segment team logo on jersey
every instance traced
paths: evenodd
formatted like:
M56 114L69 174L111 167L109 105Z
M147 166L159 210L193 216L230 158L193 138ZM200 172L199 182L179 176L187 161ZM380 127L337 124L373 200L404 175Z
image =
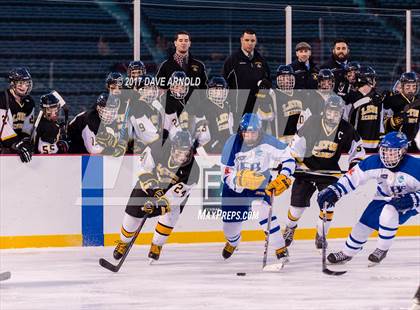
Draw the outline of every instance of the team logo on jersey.
M191 67L192 71L197 72L199 71L199 67L196 65L191 65Z
M286 103L282 105L283 113L284 117L288 117L293 115L297 115L301 113L303 106L302 101L298 100L291 100Z
M312 73L312 78L313 80L317 80L318 78L318 74L316 73Z
M366 106L361 108L360 112L361 116L361 120L366 121L377 120L378 116L378 107L374 105L368 105Z
M331 158L334 156L338 146L338 144L332 141L325 140L321 140L313 147L312 151L312 155L316 157L323 158Z
M256 67L258 68L262 68L262 63L260 62L255 62Z

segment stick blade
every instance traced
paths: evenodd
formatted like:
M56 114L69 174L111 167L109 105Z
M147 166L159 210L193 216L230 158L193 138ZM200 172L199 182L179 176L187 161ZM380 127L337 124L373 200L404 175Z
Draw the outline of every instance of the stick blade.
M99 265L113 272L118 272L119 270L118 266L114 265L106 260L102 258L100 258L99 261Z
M7 272L0 273L0 281L4 281L10 279L11 277L11 272L7 271Z
M322 272L325 274L330 275L339 276L344 274L348 272L346 271L333 271L327 268L323 268Z

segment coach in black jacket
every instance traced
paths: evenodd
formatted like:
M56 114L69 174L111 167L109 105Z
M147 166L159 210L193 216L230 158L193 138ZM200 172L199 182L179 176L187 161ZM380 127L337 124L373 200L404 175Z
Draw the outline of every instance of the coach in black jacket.
M188 32L184 31L178 31L175 35L174 39L175 51L169 55L168 59L160 64L156 77L158 80L158 87L165 89L169 88L168 82L173 72L178 71L184 71L189 78L194 82L194 86L190 86L188 94L185 99L188 99L194 89L206 89L207 80L206 69L204 63L192 57L191 53L189 51L191 44L190 36Z
M237 123L236 121L245 113L252 113L255 104L256 94L258 91L258 82L264 79L270 80L271 82L269 67L263 56L259 54L255 48L257 40L255 31L248 29L243 31L240 39L241 43L241 48L229 56L225 61L223 69L223 75L228 83L230 89L236 89L243 90L244 93L249 90L249 95L245 98L241 98L242 92L237 95L236 101L233 105L233 113L235 116L235 127Z
M290 64L294 70L295 74L295 84L294 89L317 89L317 75L319 68L315 64L311 56L311 46L306 42L299 42L296 46L295 50L297 59Z

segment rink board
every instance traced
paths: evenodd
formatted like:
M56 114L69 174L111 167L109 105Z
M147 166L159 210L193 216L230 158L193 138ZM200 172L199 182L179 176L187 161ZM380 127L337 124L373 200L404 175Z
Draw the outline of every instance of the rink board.
M16 156L1 156L0 164L0 248L8 248L112 245L117 240L126 203L137 178L139 161L137 156L128 156L121 158L94 156L35 156L29 164L22 164ZM198 158L202 170L199 183L189 200L169 241L175 243L224 242L221 219L199 219L199 214L207 207L217 207L218 199L211 196L220 188L220 169L216 164L220 160L217 155L205 158ZM337 205L333 223L329 238L341 238L346 237L373 196L376 185L371 182L342 199ZM296 239L313 239L319 210L316 204L314 195L311 206L299 222ZM253 219L243 223L243 241L262 241L264 237L259 228L257 220ZM290 200L290 190L274 200L274 210L283 226L287 217L287 210ZM401 236L420 236L420 215L411 219L397 232ZM146 244L150 242L156 222L153 218L145 223L144 233L138 241L139 244ZM341 166L345 168L346 156L343 157Z

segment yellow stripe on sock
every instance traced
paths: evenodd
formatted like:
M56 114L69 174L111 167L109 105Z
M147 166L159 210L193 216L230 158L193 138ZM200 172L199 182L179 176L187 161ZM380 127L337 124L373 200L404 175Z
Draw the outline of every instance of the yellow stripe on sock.
M127 229L126 231L122 225L121 228L121 233L124 237L129 238L133 237L135 233L136 232L128 232Z
M292 221L297 221L300 219L298 217L294 217L291 213L289 209L288 214L288 219Z
M164 236L169 236L171 233L173 229L173 227L170 227L163 224L159 222L158 222L155 229L156 232Z

